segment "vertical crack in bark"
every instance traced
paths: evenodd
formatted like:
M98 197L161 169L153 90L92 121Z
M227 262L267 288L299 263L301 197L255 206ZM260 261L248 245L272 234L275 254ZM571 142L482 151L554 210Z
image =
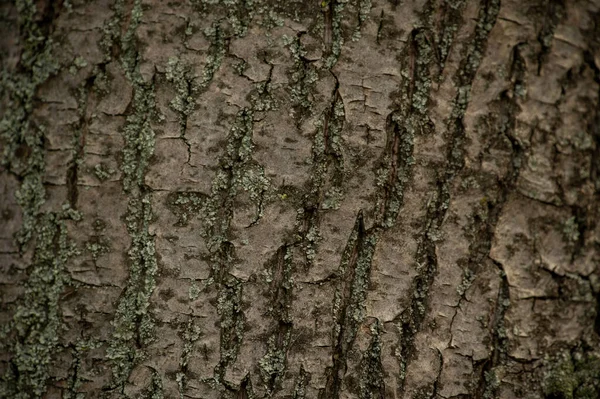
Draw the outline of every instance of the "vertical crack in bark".
M319 229L320 213L324 210L338 208L342 193L341 188L344 176L344 163L341 134L344 126L345 118L345 108L339 90L338 78L333 75L336 81L330 106L323 114L316 131L312 148L312 169L310 177L309 188L303 199L304 204L297 216L297 234L305 254L307 267L312 264L320 237Z
M510 72L511 88L501 94L497 104L499 125L494 129L508 139L512 148L511 156L507 172L498 183L499 189L497 197L493 203L488 201L487 216L486 220L477 219L474 228L476 234L469 248L469 257L465 271L474 277L478 273L489 255L496 226L509 195L515 188L525 156L525 151L522 145L515 136L516 118L520 111L519 102L524 96L526 92L526 65L521 53L525 45L520 43L513 48ZM507 346L507 338L504 329L504 315L510 303L508 280L501 264L494 262L498 268L501 279L492 328L492 354L481 366L475 396L479 398L489 397L494 394L497 387L496 379L491 377L497 367L505 361ZM464 296L464 291L457 306L459 309Z
M193 353L194 345L201 335L201 330L199 326L194 323L194 318L190 316L184 328L182 339L183 341L183 347L180 359L179 366L180 368L176 375L176 379L178 386L179 395L180 399L183 399L185 395L185 391L187 384L188 363Z
M551 49L555 31L557 26L566 14L565 4L565 0L544 0L541 5L542 25L537 37L539 43L541 48L538 54L538 65L537 74L540 75L544 64Z
M386 124L387 138L386 148L382 161L382 165L377 172L378 176L377 184L380 188L377 199L377 211L376 224L386 229L394 225L403 202L405 185L409 182L414 161L413 154L414 140L415 134L426 134L434 129L427 114L429 95L431 87L430 68L432 57L432 49L422 29L414 29L411 35L407 51L407 78L403 80L400 90L400 99L397 109L388 115Z
M342 257L338 273L340 280L340 285L336 290L334 301L335 322L333 332L333 340L334 346L332 354L333 366L328 370L326 384L319 394L319 399L339 399L343 378L347 369L347 356L353 345L358 329L364 318L364 304L370 279L371 263L377 241L378 233L377 227L366 231L364 224L362 211L359 211L355 224Z
M151 120L155 115L154 82L145 83L139 69L140 57L135 39L135 32L141 21L142 13L142 5L140 0L134 0L128 20L129 24L120 40L120 60L126 76L133 85L133 98L131 106L131 112L123 129L124 142L122 170L123 174L123 190L128 196L128 205L125 217L126 227L131 239L131 245L128 251L129 275L126 285L119 299L113 321L114 332L105 356L112 364L113 379L105 390L123 393L131 371L145 356L145 347L154 340L154 323L150 310L150 298L156 285L155 276L158 270L154 238L149 229L153 215L151 202L152 192L144 183L144 177L154 149L155 136L151 126ZM123 20L123 3L117 2L113 24L118 26Z
M79 119L75 126L75 134L73 138L73 154L67 172L66 179L68 200L71 208L76 209L78 197L78 183L79 165L83 160L85 148L85 143L88 130L88 126L89 122L87 112L90 99L90 94L93 85L94 77L89 77L79 89L78 98L78 107Z
M292 299L293 282L292 275L292 255L288 245L282 245L276 253L271 263L269 292L271 292L271 304L268 313L274 320L274 326L267 342L267 352L259 362L260 373L267 390L267 397L273 396L278 389L287 367L286 361L287 351L291 342L291 335L293 324L290 312L290 307Z
M440 70L439 77L443 77L442 71L443 72L445 64L458 30L462 24L462 14L466 4L466 0L449 0L445 1L442 1L439 7L435 24L437 29L436 30L437 55Z
M510 295L509 286L506 274L502 265L494 260L494 263L499 270L501 279L495 309L494 309L491 332L492 352L489 358L485 360L481 366L479 378L473 398L481 399L495 397L497 389L499 386L499 377L496 372L496 368L504 363L507 357L508 343L508 338L505 326L505 315L507 310L510 305Z
M303 365L301 365L299 373L297 378L293 395L291 399L306 399L306 389L310 381L311 377L310 373L305 370Z
M338 61L344 41L342 29L342 13L348 1L349 0L322 0L321 5L324 21L324 34L323 41L325 48L324 56L326 56L324 68L331 70Z
M401 89L401 105L388 116L388 141L383 158L383 164L378 173L380 177L378 199L376 207L377 217L374 225L366 231L361 210L358 214L354 229L350 236L341 260L338 275L341 284L336 290L334 306L335 323L333 337L332 367L328 370L326 385L320 393L320 398L338 398L342 387L343 379L347 369L346 360L354 342L358 328L364 319L364 307L370 276L371 265L379 235L384 231L394 226L403 201L405 188L410 179L413 162L412 156L414 135L427 133L431 127L427 114L429 93L431 85L429 70L432 50L422 30L417 29L412 32L408 50L409 55L407 66L409 78L404 80ZM382 379L378 392L367 393L367 388L363 389L363 395L381 395L385 390Z
M250 200L257 206L257 215L253 224L257 223L262 216L264 196L271 186L262 166L252 159L253 144L252 140L255 112L269 111L273 105L269 92L270 78L256 89L258 94L251 98L252 108L244 108L239 112L230 130L224 155L220 158L220 167L212 184L211 193L202 210L204 225L202 235L206 237L211 259L211 273L207 285L216 284L218 292L217 309L220 319L220 359L214 370L214 383L228 387L224 378L227 367L235 361L243 339L246 321L242 306L243 281L228 272L235 260L235 247L228 239L231 233L231 221L233 217L234 201L239 190L244 190L249 194Z
M188 116L195 110L195 98L202 87L197 84L194 78L191 74L190 67L178 58L174 57L169 59L166 69L166 79L174 85L177 94L170 103L171 108L177 112L179 117L180 133L180 137L186 146L187 150L187 155L186 164L190 164L191 154L191 146L186 136Z
M306 58L307 51L302 44L302 37L307 32L301 31L295 37L291 38L284 36L284 43L289 49L295 64L290 71L290 90L291 100L294 111L294 118L296 122L296 127L299 129L304 120L311 112L313 107L312 98L315 85L318 79L318 73L312 62Z
M447 127L450 135L447 152L447 160L438 179L437 188L428 204L424 232L417 249L416 260L418 273L413 282L411 303L399 317L400 337L399 341L400 363L399 389L401 395L404 390L406 370L414 354L414 338L421 328L422 323L426 316L427 302L429 291L437 271L437 265L436 242L450 202L450 190L453 179L462 170L464 163L463 147L465 138L465 129L463 120L468 104L471 87L485 50L488 35L495 23L500 7L500 0L483 0L473 38L468 48L466 57L456 75L458 91Z
M381 362L381 357L382 345L380 337L381 331L379 320L375 319L370 327L371 339L368 349L364 353L360 364L359 381L359 397L362 399L385 399L385 385L383 377L383 366Z

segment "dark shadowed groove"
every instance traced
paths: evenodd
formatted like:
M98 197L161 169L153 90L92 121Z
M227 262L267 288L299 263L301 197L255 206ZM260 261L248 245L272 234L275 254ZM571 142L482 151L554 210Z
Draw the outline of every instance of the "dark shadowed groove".
M596 102L593 116L587 126L590 133L595 144L595 148L591 150L591 157L592 161L590 174L590 178L595 189L595 198L600 200L600 65L597 65L594 59L594 54L600 53L600 11L591 14L594 22L592 29L587 33L591 39L590 49L584 52L584 61L589 68L593 71L595 83L598 85L598 101ZM596 316L594 322L594 331L600 338L600 289L595 293L596 307ZM587 228L591 229L596 226L590 226ZM599 223L600 221L596 221L592 223Z
M333 74L336 83L332 95L330 106L324 111L315 133L312 149L312 167L308 190L303 199L303 205L297 216L297 234L301 241L298 245L302 248L306 258L306 267L312 265L318 243L320 239L319 225L321 212L325 209L338 207L336 196L341 189L344 171L344 160L341 145L342 141L341 136L345 120L345 111L343 101L339 92L339 82ZM327 193L331 196L330 200L326 199ZM329 185L329 192L324 189Z
M171 58L167 63L165 78L174 85L176 95L169 104L178 115L180 129L180 137L186 146L187 150L187 159L185 162L189 164L191 157L191 146L186 136L188 120L189 115L195 110L195 99L201 87L196 81L196 79L191 75L190 66L186 64L178 58Z
M294 61L294 66L289 70L290 78L290 88L291 102L294 109L294 118L296 122L296 127L299 129L303 121L313 108L312 98L315 85L318 79L318 72L312 61L306 58L307 51L304 47L301 41L302 36L307 33L302 31L292 38L284 37L284 44L287 46Z
M427 115L430 89L431 89L430 67L433 55L432 49L423 29L414 29L411 34L408 45L405 69L409 77L403 80L400 89L400 98L394 111L388 115L386 123L387 140L381 166L377 172L379 186L376 209L377 215L376 224L385 229L392 227L395 223L404 198L404 190L410 179L414 162L413 156L414 138L416 134L428 134L433 128L430 120Z
M411 34L407 52L408 56L406 66L409 78L404 80L400 89L400 99L396 109L387 117L387 126L388 140L379 171L377 205L373 211L377 216L375 223L370 229L365 229L362 212L360 211L343 253L337 275L339 282L334 299L334 317L332 365L327 371L326 384L318 396L322 399L339 397L347 367L347 357L353 346L358 329L364 319L364 307L370 275L372 259L380 233L395 225L399 210L403 204L404 191L411 178L413 163L413 142L415 134L427 134L432 127L427 116L429 92L431 87L431 82L429 69L433 54L429 43L422 29L416 29ZM370 381L378 386L378 395L385 391L383 380ZM362 356L370 357L369 352ZM365 379L365 386L369 384ZM365 396L367 391L363 390Z
M296 382L292 399L306 399L306 390L310 381L311 377L310 373L305 370L303 365L301 365L300 370Z
M328 368L327 377L325 388L320 391L319 399L335 399L339 398L342 385L342 379L347 369L346 363L348 354L353 345L358 329L364 318L364 304L370 279L371 264L377 241L377 229L365 230L362 211L359 211L354 227L342 256L338 273L340 284L336 289L334 300L334 308L335 322L333 330L333 340L332 367Z
M543 65L546 61L547 57L551 50L555 29L566 14L565 0L543 0L538 11L541 15L542 24L537 36L537 40L541 48L538 54L538 67L537 71L538 75L541 75Z
M194 321L194 319L191 315L183 328L182 335L183 346L179 364L180 368L176 375L176 379L178 386L179 395L180 399L184 399L188 378L188 365L191 358L195 354L194 349L194 343L201 337L201 328Z
M321 2L321 6L323 14L324 32L323 42L325 47L325 67L331 70L338 61L344 41L342 29L342 13L346 5L346 2L340 2L337 0L325 0Z
M455 176L462 170L464 163L464 152L465 130L463 120L468 105L471 87L485 50L488 35L495 23L500 7L500 0L483 0L481 4L479 15L473 38L468 47L466 56L457 72L456 79L456 86L458 90L452 111L447 124L449 135L447 151L447 160L439 174L436 190L427 208L424 231L417 248L416 261L418 274L413 281L411 303L399 317L398 323L400 328L400 359L399 396L403 393L407 367L414 354L414 338L420 330L426 314L429 291L437 271L436 241L450 202L450 187Z
M524 44L520 43L515 46L511 55L510 78L512 84L510 89L501 93L500 98L491 106L497 110L497 121L493 129L508 139L511 145L511 154L507 172L498 182L499 191L496 200L487 202L488 207L486 220L474 217L475 223L474 229L476 233L469 247L469 256L465 270L473 278L477 275L489 256L496 227L508 197L515 189L521 166L524 162L525 150L515 136L516 119L520 109L519 103L523 98L526 92L526 68L525 61L521 54ZM494 262L499 270L501 281L493 319L491 334L492 338L491 356L478 367L479 380L475 392L475 398L482 398L489 397L495 394L495 381L490 374L505 358L507 346L507 339L504 329L504 315L510 303L508 280L501 264ZM464 297L464 291L457 306L459 308Z
M383 367L381 361L382 344L380 339L381 329L379 321L376 318L370 327L371 336L371 340L368 348L363 355L359 368L359 395L360 399L385 399L385 386L383 376Z
M474 399L484 399L496 396L499 384L499 380L494 372L494 368L502 364L506 361L508 346L508 338L505 326L505 314L510 305L510 294L508 280L502 265L494 260L494 263L499 271L501 279L495 308L493 313L491 325L491 340L492 352L489 358L484 361L480 368L480 373L475 392L472 397Z
M79 119L75 126L75 134L73 138L73 143L72 158L68 167L66 177L67 191L67 195L70 206L75 209L77 208L78 194L78 183L79 165L83 160L85 143L89 124L87 113L90 96L94 81L94 77L89 77L78 90L78 113Z
M267 352L259 362L260 373L267 390L267 397L271 397L278 389L287 367L286 361L287 352L291 342L291 335L293 324L290 312L293 288L292 271L292 254L288 245L282 245L278 250L272 260L269 275L270 282L269 289L271 299L268 314L274 321L270 336L267 341Z
M439 63L440 71L439 76L442 77L445 64L458 30L462 24L462 14L466 4L466 0L445 0L447 1L442 1L438 9L436 21L436 28L437 58Z
M265 195L270 190L271 184L265 175L264 168L252 158L254 119L256 113L269 111L275 106L270 91L270 83L271 73L267 81L258 84L250 96L251 107L239 111L230 129L224 153L219 160L219 168L212 184L210 195L201 207L201 217L203 222L202 235L206 238L210 256L211 272L206 286L217 285L217 309L220 319L220 359L214 370L212 382L229 390L237 389L224 379L227 367L235 361L241 346L246 326L246 318L242 309L243 289L243 281L228 272L235 261L235 247L229 240L231 233L231 223L234 212L234 201L239 190L244 190L257 209L255 220L251 225L257 224L262 216Z

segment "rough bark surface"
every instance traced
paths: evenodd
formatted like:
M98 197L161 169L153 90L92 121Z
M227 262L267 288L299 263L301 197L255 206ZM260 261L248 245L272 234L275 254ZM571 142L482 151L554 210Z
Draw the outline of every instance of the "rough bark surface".
M512 398L600 398L600 1L596 0L198 0L180 1L140 0L18 0L1 4L0 45L2 50L0 146L2 150L0 256L0 397L253 399Z

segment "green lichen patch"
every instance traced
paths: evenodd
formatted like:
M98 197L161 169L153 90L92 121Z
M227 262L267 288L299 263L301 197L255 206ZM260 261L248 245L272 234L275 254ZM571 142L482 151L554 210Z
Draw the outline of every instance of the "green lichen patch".
M235 361L244 336L246 321L242 308L242 282L229 274L222 284L217 301L217 310L220 317L220 359L218 364L215 368L215 380L222 383L227 366Z
M590 399L600 397L600 355L596 352L579 347L571 351L562 351L544 360L543 379L542 383L544 395L548 399Z
M124 3L118 2L115 6L115 13L105 30L105 39L107 43L119 42L121 48L120 61L126 76L133 86L133 96L131 112L122 131L125 143L122 153L123 190L129 196L125 222L132 243L127 254L129 269L129 276L118 303L112 323L114 330L106 352L106 357L112 364L113 378L108 389L123 393L131 371L145 356L145 347L153 341L154 322L150 310L150 298L156 286L156 276L158 269L154 238L149 229L153 216L151 201L152 195L144 184L144 179L154 148L155 134L151 126L152 118L156 117L153 82L145 82L139 70L140 58L135 40L135 32L141 21L142 13L142 1L136 0L129 16L127 30L121 36L119 27L124 19Z
M383 375L383 367L381 362L382 344L380 337L380 328L379 321L377 320L370 326L371 338L369 346L363 355L359 368L359 390L361 399L381 399L385 398L385 387Z
M98 260L99 257L109 252L110 250L110 242L105 238L101 236L93 236L86 242L85 246L86 250L90 253L94 262Z
M60 331L62 324L59 307L59 303L65 288L71 282L65 270L67 260L78 253L73 243L69 241L67 233L67 220L80 220L81 215L66 205L62 212L51 212L40 215L32 233L36 238L36 242L33 263L30 267L28 279L25 284L25 294L19 299L15 314L0 337L12 355L10 366L1 380L0 397L23 398L41 397L45 392L53 355L58 348Z
M183 399L187 383L188 364L193 353L194 345L197 340L201 337L201 329L191 317L185 325L182 336L183 342L183 349L179 364L180 370L176 375L176 382L177 380L180 399Z
M178 218L177 226L185 226L188 224L192 217L199 214L203 210L208 199L208 195L198 192L183 191L179 192L171 192L167 197L167 206Z
M176 94L170 103L171 108L178 113L179 117L180 131L180 135L187 145L189 151L190 146L186 139L185 134L187 127L187 120L189 116L193 111L195 107L195 97L198 93L200 88L196 81L195 77L192 76L190 67L177 57L171 57L168 61L166 69L166 79L175 86Z
M338 61L344 43L344 39L342 26L343 12L350 0L325 0L321 2L321 6L324 18L324 43L327 56L324 63L325 68L332 69Z
M23 213L23 223L16 240L22 248L31 238L41 206L45 200L45 190L42 183L44 172L44 134L42 126L34 126L29 117L33 109L35 95L39 86L58 71L59 66L52 54L54 44L52 38L47 34L46 29L39 21L39 12L33 0L19 0L15 2L19 17L19 31L23 45L18 71L12 72L6 70L0 71L0 89L7 95L8 103L0 121L0 143L3 148L2 159L2 166L22 179L21 187L17 193L17 199Z
M93 172L97 179L101 181L105 181L107 180L117 172L114 170L109 168L106 164L102 163L101 163L94 166Z
M311 111L313 100L312 96L318 77L318 73L316 67L305 58L307 53L301 42L301 38L304 33L300 32L294 37L283 36L283 43L289 50L293 60L294 64L289 72L290 76L290 93L292 105L294 109L295 118L297 121L298 126L302 121Z
M369 17L370 12L372 8L372 4L371 0L358 0L356 7L357 9L357 25L352 35L352 40L356 41L360 39L362 33L362 29L365 23Z

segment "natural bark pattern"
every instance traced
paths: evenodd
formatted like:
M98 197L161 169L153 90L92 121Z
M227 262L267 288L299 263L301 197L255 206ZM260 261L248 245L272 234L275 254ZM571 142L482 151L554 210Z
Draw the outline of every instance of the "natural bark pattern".
M272 2L243 0L44 2L21 1L2 5L3 94L2 149L2 344L0 396L263 398L486 398L501 397L596 398L599 394L600 272L598 268L600 167L600 3L596 1L431 0L427 1L341 0Z

